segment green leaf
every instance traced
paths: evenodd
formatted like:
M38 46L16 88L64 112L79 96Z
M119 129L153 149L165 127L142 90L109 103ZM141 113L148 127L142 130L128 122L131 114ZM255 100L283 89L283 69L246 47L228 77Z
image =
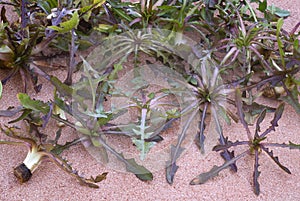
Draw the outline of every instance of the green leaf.
M280 8L273 5L269 6L267 8L268 12L269 11L273 14L274 14L281 18L288 17L290 14L290 12L286 10L280 9Z
M95 8L99 7L100 6L104 3L105 3L105 0L93 0L93 3L90 3L90 1L80 1L80 3L81 3L83 7L80 9L80 13L86 13L83 17L84 20L88 22L89 19L92 13L92 9Z
M289 144L288 145L290 149L299 149L300 151L300 144L296 144L290 141L289 140Z
M151 100L155 98L155 94L156 93L152 92L148 95L149 100L150 98Z
M77 11L75 11L72 16L71 19L65 22L60 23L59 26L49 26L47 27L56 31L61 34L66 33L77 27L79 23L79 16Z
M41 113L46 114L49 112L50 108L47 104L41 101L37 100L32 100L28 95L23 93L19 93L17 96L20 102L24 108L39 112L43 112Z
M52 84L56 87L57 91L63 96L70 97L72 97L73 93L73 89L67 85L62 83L57 77L53 76L51 76L50 80Z
M109 122L113 117L113 114L109 113L111 114L106 114L106 117L103 117L97 118L97 121L99 126L103 126Z
M122 18L128 21L129 22L133 21L133 19L126 13L121 9L120 9L113 7L112 8L113 12L117 13L115 14L118 15Z
M49 15L51 13L51 9L58 7L57 6L57 2L58 4L57 0L46 0L48 1L42 0L38 0L37 2L37 6L41 8L45 13Z
M258 10L264 13L266 11L267 7L267 0L263 0L265 1L259 3L259 7Z
M132 173L136 175L136 177L143 181L149 181L153 180L153 176L151 172L149 170L142 166L137 164L135 160L133 158L131 159L125 159L127 163L126 162L126 167L127 171Z
M98 27L95 27L96 30L101 32L108 33L114 29L115 27L111 25L103 24L99 24Z

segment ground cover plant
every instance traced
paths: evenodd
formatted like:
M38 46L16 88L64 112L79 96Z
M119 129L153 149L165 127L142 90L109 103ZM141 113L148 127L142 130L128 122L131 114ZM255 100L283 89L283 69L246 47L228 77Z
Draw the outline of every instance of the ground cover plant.
M6 94L2 92L7 81L13 76L21 76L24 84L22 93L18 94L20 105L0 111L0 116L10 118L20 115L8 123L19 125L23 122L21 130L28 128L29 137L17 133L17 126L1 126L2 133L18 141L1 140L0 144L25 145L30 149L24 162L14 169L14 173L22 183L29 180L33 172L44 159L49 160L76 178L80 184L94 187L106 177L107 172L88 179L81 176L60 155L62 151L80 142L100 156L102 163L107 164L115 159L123 164L126 171L132 173L143 182L154 179L150 169L142 164L151 152L169 137L164 133L179 124L175 140L168 144L168 157L164 164L167 182L172 184L179 167L176 162L186 148L185 144L191 130L195 142L199 149L199 154L207 152L206 141L212 130L218 133L218 139L212 151L218 151L225 161L223 165L214 167L208 172L200 174L191 181L190 185L203 184L229 166L233 173L239 171L236 162L248 154L254 159L253 184L254 194L259 195L259 155L265 153L286 173L291 174L290 170L282 164L269 148L276 147L295 149L300 149L299 142L266 142L266 137L280 125L279 121L285 110L285 104L291 105L298 115L300 114L299 93L300 80L299 76L300 64L299 31L300 21L290 32L282 29L284 18L289 17L289 12L268 4L267 0L219 1L215 0L197 1L140 1L136 3L113 1L54 1L22 1L2 1L0 29L0 65L1 71L0 98ZM59 122L58 126L68 126L80 133L80 137L62 145L57 143L59 138L64 133L64 128L57 128L55 140L43 133L50 119ZM55 87L53 98L49 103L33 99L25 90L32 86L37 93L43 89L38 80L39 76ZM111 136L119 138L129 138L132 145L139 153L137 158L128 156L108 142ZM245 129L248 140L231 139L231 135L222 130L222 121L230 125L231 121L240 122ZM67 67L58 64L51 67L67 69L67 77L64 81L50 74L52 70L42 65L41 61L54 61L58 57L67 59ZM12 7L20 19L11 23L6 16L6 7ZM123 76L132 72L133 77L126 82L130 90L118 86ZM265 117L274 114L269 128L262 132L260 124L264 121ZM153 82L146 78L152 75L160 78L159 82L164 87L153 88ZM277 106L272 107L262 104L260 100L269 98L277 100ZM232 148L241 145L248 145L248 149L237 156ZM123 122L122 118L133 113L136 115L130 122ZM122 106L113 103L117 100L125 100ZM253 124L255 128L254 136L249 128ZM193 34L195 38L189 39L188 34ZM213 129L207 129L213 121ZM144 72L140 69L151 69Z

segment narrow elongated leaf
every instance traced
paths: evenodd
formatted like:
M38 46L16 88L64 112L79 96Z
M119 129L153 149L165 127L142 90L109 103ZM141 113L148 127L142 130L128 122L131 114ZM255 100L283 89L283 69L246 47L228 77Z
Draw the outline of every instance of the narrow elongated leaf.
M99 137L94 137L95 140L99 140L97 141L108 151L115 156L126 165L126 169L127 171L132 173L135 174L136 177L143 181L146 181L153 180L153 176L151 172L149 170L142 166L137 164L135 160L133 159L125 159L123 155L124 154L119 153L107 144L101 136L98 136ZM94 134L94 136L96 136L99 134Z
M288 145L290 149L299 149L300 151L300 144L296 144L291 142L290 140Z
M234 156L234 151L224 150L224 151L220 153L221 157L226 161L228 161L232 159L233 157L234 159L235 154ZM237 166L236 163L234 163L230 165L230 167L233 172L237 172L238 168L237 170Z
M240 89L236 89L235 97L236 103L237 111L239 118L247 133L248 139L251 140L252 140L251 132L250 132L247 122L245 120L244 115L245 117L243 110L243 105L242 100L241 93Z
M16 119L8 122L9 124L17 122L22 120L26 118L32 111L33 110L28 109L24 109L22 114Z
M272 121L271 122L272 126L276 127L278 126L278 122L282 116L284 109L284 103L282 103L282 105L281 103L277 109L276 109L274 117Z
M73 141L67 142L66 143L62 145L58 144L55 144L55 145L51 151L53 153L59 155L64 151L68 149L72 146L77 144L81 142L81 140L79 139L74 139Z
M261 78L261 81L254 85L252 86L256 86L256 87L258 90L263 86L268 83L272 84L270 85L272 86L276 86L276 84L277 84L285 79L287 74L292 75L296 74L300 69L296 68L292 69L291 69L280 71L278 71L272 75L268 76L265 76Z
M173 158L175 162L168 165L166 169L166 178L169 184L172 184L173 183L174 177L179 167L178 165L177 167L176 161L184 150L185 149L181 147L177 148L175 146L171 145L171 158Z
M265 108L260 114L257 120L256 124L255 137L259 137L258 132L260 132L260 125L264 119L266 115L267 110Z
M80 176L77 170L73 169L66 159L64 159L58 155L48 152L43 152L43 155L47 157L51 161L58 167L60 168L77 179L80 184L80 185L84 185L93 188L99 188L99 186L95 183L97 183L100 181L101 181L106 178L107 173L103 173L102 175L99 175L95 178L91 177L90 179L85 178L82 176Z
M204 142L205 138L204 134L205 126L205 121L207 113L208 106L208 102L205 102L201 117L199 128L200 129L198 135L197 133L196 144L200 150L203 155L205 151L204 148Z
M284 109L284 103L281 103L276 110L274 116L273 120L271 122L271 126L263 132L260 136L260 138L262 138L266 136L266 135L272 131L275 131L275 128L278 127L278 122L282 116Z
M258 153L259 155L258 150L255 150L255 161L254 168L253 177L254 193L257 195L259 195L260 191L260 185L258 181L258 178L260 174L260 171L258 170L259 166L258 159L259 161Z
M286 167L280 163L278 157L277 157L273 155L273 151L269 151L269 149L264 147L265 146L261 146L262 150L266 152L269 157L271 157L271 158L280 168L286 172L286 173L291 174L290 170Z
M6 110L0 110L0 117L11 117L17 114L18 113L23 110L23 107L22 106L15 108L11 107Z
M229 139L224 137L222 127L218 118L217 112L215 108L214 107L211 109L213 116L213 118L215 122L217 132L219 135L219 141L221 145L225 145L225 146L232 142L228 141L228 140ZM225 150L224 148L220 154L222 158L226 161L230 161L233 157L234 159L234 151L229 151L227 147ZM234 163L230 165L230 167L233 172L237 172L237 167L235 163Z
M46 1L42 0L38 0L37 2L37 6L41 8L45 13L49 15L51 13L51 9L54 8L58 7L57 6L57 3L59 3L55 0L48 0Z
M209 171L201 174L194 178L190 183L190 185L196 185L203 184L208 181L208 180L213 178L217 176L218 176L219 172L220 172L225 169L229 167L231 166L229 165L236 163L236 161L244 156L249 152L247 151L246 151L241 154L230 160L225 162L224 164L220 166L216 166L216 165Z
M288 144L284 143L264 143L264 146L278 147L283 148L295 149L299 149L300 151L300 144L296 144L290 141L289 142Z
M184 149L181 145L185 138L186 133L191 123L198 111L198 108L195 108L193 112L190 115L182 130L181 134L178 136L178 140L176 146L171 145L171 160L167 162L166 173L166 178L168 183L171 184L173 183L174 178L175 174L178 169L178 167L176 164L176 162L179 157L183 151Z
M231 147L241 145L246 145L250 142L246 141L240 141L232 142L227 140L227 137L226 139L226 143L223 145L217 145L213 147L213 151L223 151L230 148Z

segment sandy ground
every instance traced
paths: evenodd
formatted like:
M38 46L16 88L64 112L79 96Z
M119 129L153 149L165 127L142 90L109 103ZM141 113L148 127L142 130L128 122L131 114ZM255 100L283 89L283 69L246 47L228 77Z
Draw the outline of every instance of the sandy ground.
M142 182L131 174L118 172L103 166L91 157L81 144L66 151L63 155L71 161L74 167L81 171L86 176L98 174L102 172L109 172L106 180L100 183L100 189L92 189L81 186L71 177L50 163L44 163L34 174L30 182L20 185L13 174L12 169L25 159L27 151L24 147L14 147L1 144L0 149L0 201L35 200L127 200L133 201L138 200L187 200L191 201L198 200L264 200L293 201L300 200L300 157L298 150L274 149L274 154L279 156L280 161L291 170L292 175L284 174L267 156L263 155L260 161L260 169L261 173L259 180L261 187L261 194L258 198L252 191L252 179L253 159L249 156L237 162L239 170L235 175L228 170L221 172L219 176L200 186L189 186L190 180L200 173L208 170L215 164L219 165L223 162L216 152L202 156L193 144L178 162L179 168L172 186L165 181L165 171L154 172L154 180L150 182ZM300 117L287 105L287 109L279 123L280 127L272 135L269 140L273 142L285 142L292 141L300 144L299 135ZM10 105L19 105L15 95L21 90L20 77L15 77L4 87L4 96L0 102L0 109L5 109ZM300 20L300 0L285 1L273 0L273 2L280 7L291 11L291 17L287 21L284 27L288 30ZM42 93L36 94L32 91L28 92L35 97L46 100L51 98L52 86L45 85ZM232 138L236 135L241 135L242 125L234 125L229 128L225 128L225 133L233 133ZM73 137L76 133L70 129L65 129L62 141ZM62 70L54 73L64 80L65 75ZM6 123L7 119L0 118L0 124ZM51 134L55 132L49 128L44 131ZM238 154L244 149L237 149ZM0 139L6 138L1 134ZM4 77L0 73L0 78Z

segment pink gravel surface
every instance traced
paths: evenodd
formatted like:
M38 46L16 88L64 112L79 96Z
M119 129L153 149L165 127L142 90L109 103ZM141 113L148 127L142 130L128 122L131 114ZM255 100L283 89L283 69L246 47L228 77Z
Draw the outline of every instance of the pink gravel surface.
M237 162L239 172L234 174L228 170L221 172L219 176L202 185L190 186L189 182L198 174L208 170L214 165L219 165L224 163L217 153L211 152L203 156L199 152L196 146L192 145L178 162L179 167L172 186L165 181L165 174L164 170L154 172L154 180L150 182L143 182L137 179L134 175L115 171L100 164L80 145L71 148L63 154L76 168L86 176L95 175L104 172L109 172L107 179L99 184L99 189L92 189L79 185L76 180L50 163L43 163L36 171L29 182L20 185L12 173L13 168L23 161L27 153L26 149L22 147L14 147L1 144L0 149L0 201L35 200L127 200L133 201L138 200L232 200L270 200L295 201L300 200L300 155L298 150L274 149L274 154L292 171L291 175L286 174L281 170L266 156L262 155L260 162L260 169L261 173L259 180L261 187L261 193L258 197L253 194L252 187L253 159L249 156ZM300 117L287 105L283 117L279 122L279 127L269 140L273 142L286 142L290 140L296 143L300 143ZM10 105L19 105L15 95L21 90L20 77L16 76L4 88L4 96L0 101L0 109L5 109ZM300 0L282 1L268 0L280 7L291 11L291 16L286 22L284 26L286 30L290 30L300 19ZM29 93L35 97L45 100L51 99L53 88L45 83L42 93L36 94L30 89ZM244 131L240 124L233 124L233 126L225 128L225 133L233 133L232 138ZM77 133L70 129L64 129L63 140L69 140ZM55 74L63 80L66 76L64 71L56 71ZM0 118L0 124L7 123L7 119ZM45 132L54 133L50 126ZM0 139L7 139L1 133ZM238 149L237 153L241 153L244 149ZM1 73L0 78L5 77Z

